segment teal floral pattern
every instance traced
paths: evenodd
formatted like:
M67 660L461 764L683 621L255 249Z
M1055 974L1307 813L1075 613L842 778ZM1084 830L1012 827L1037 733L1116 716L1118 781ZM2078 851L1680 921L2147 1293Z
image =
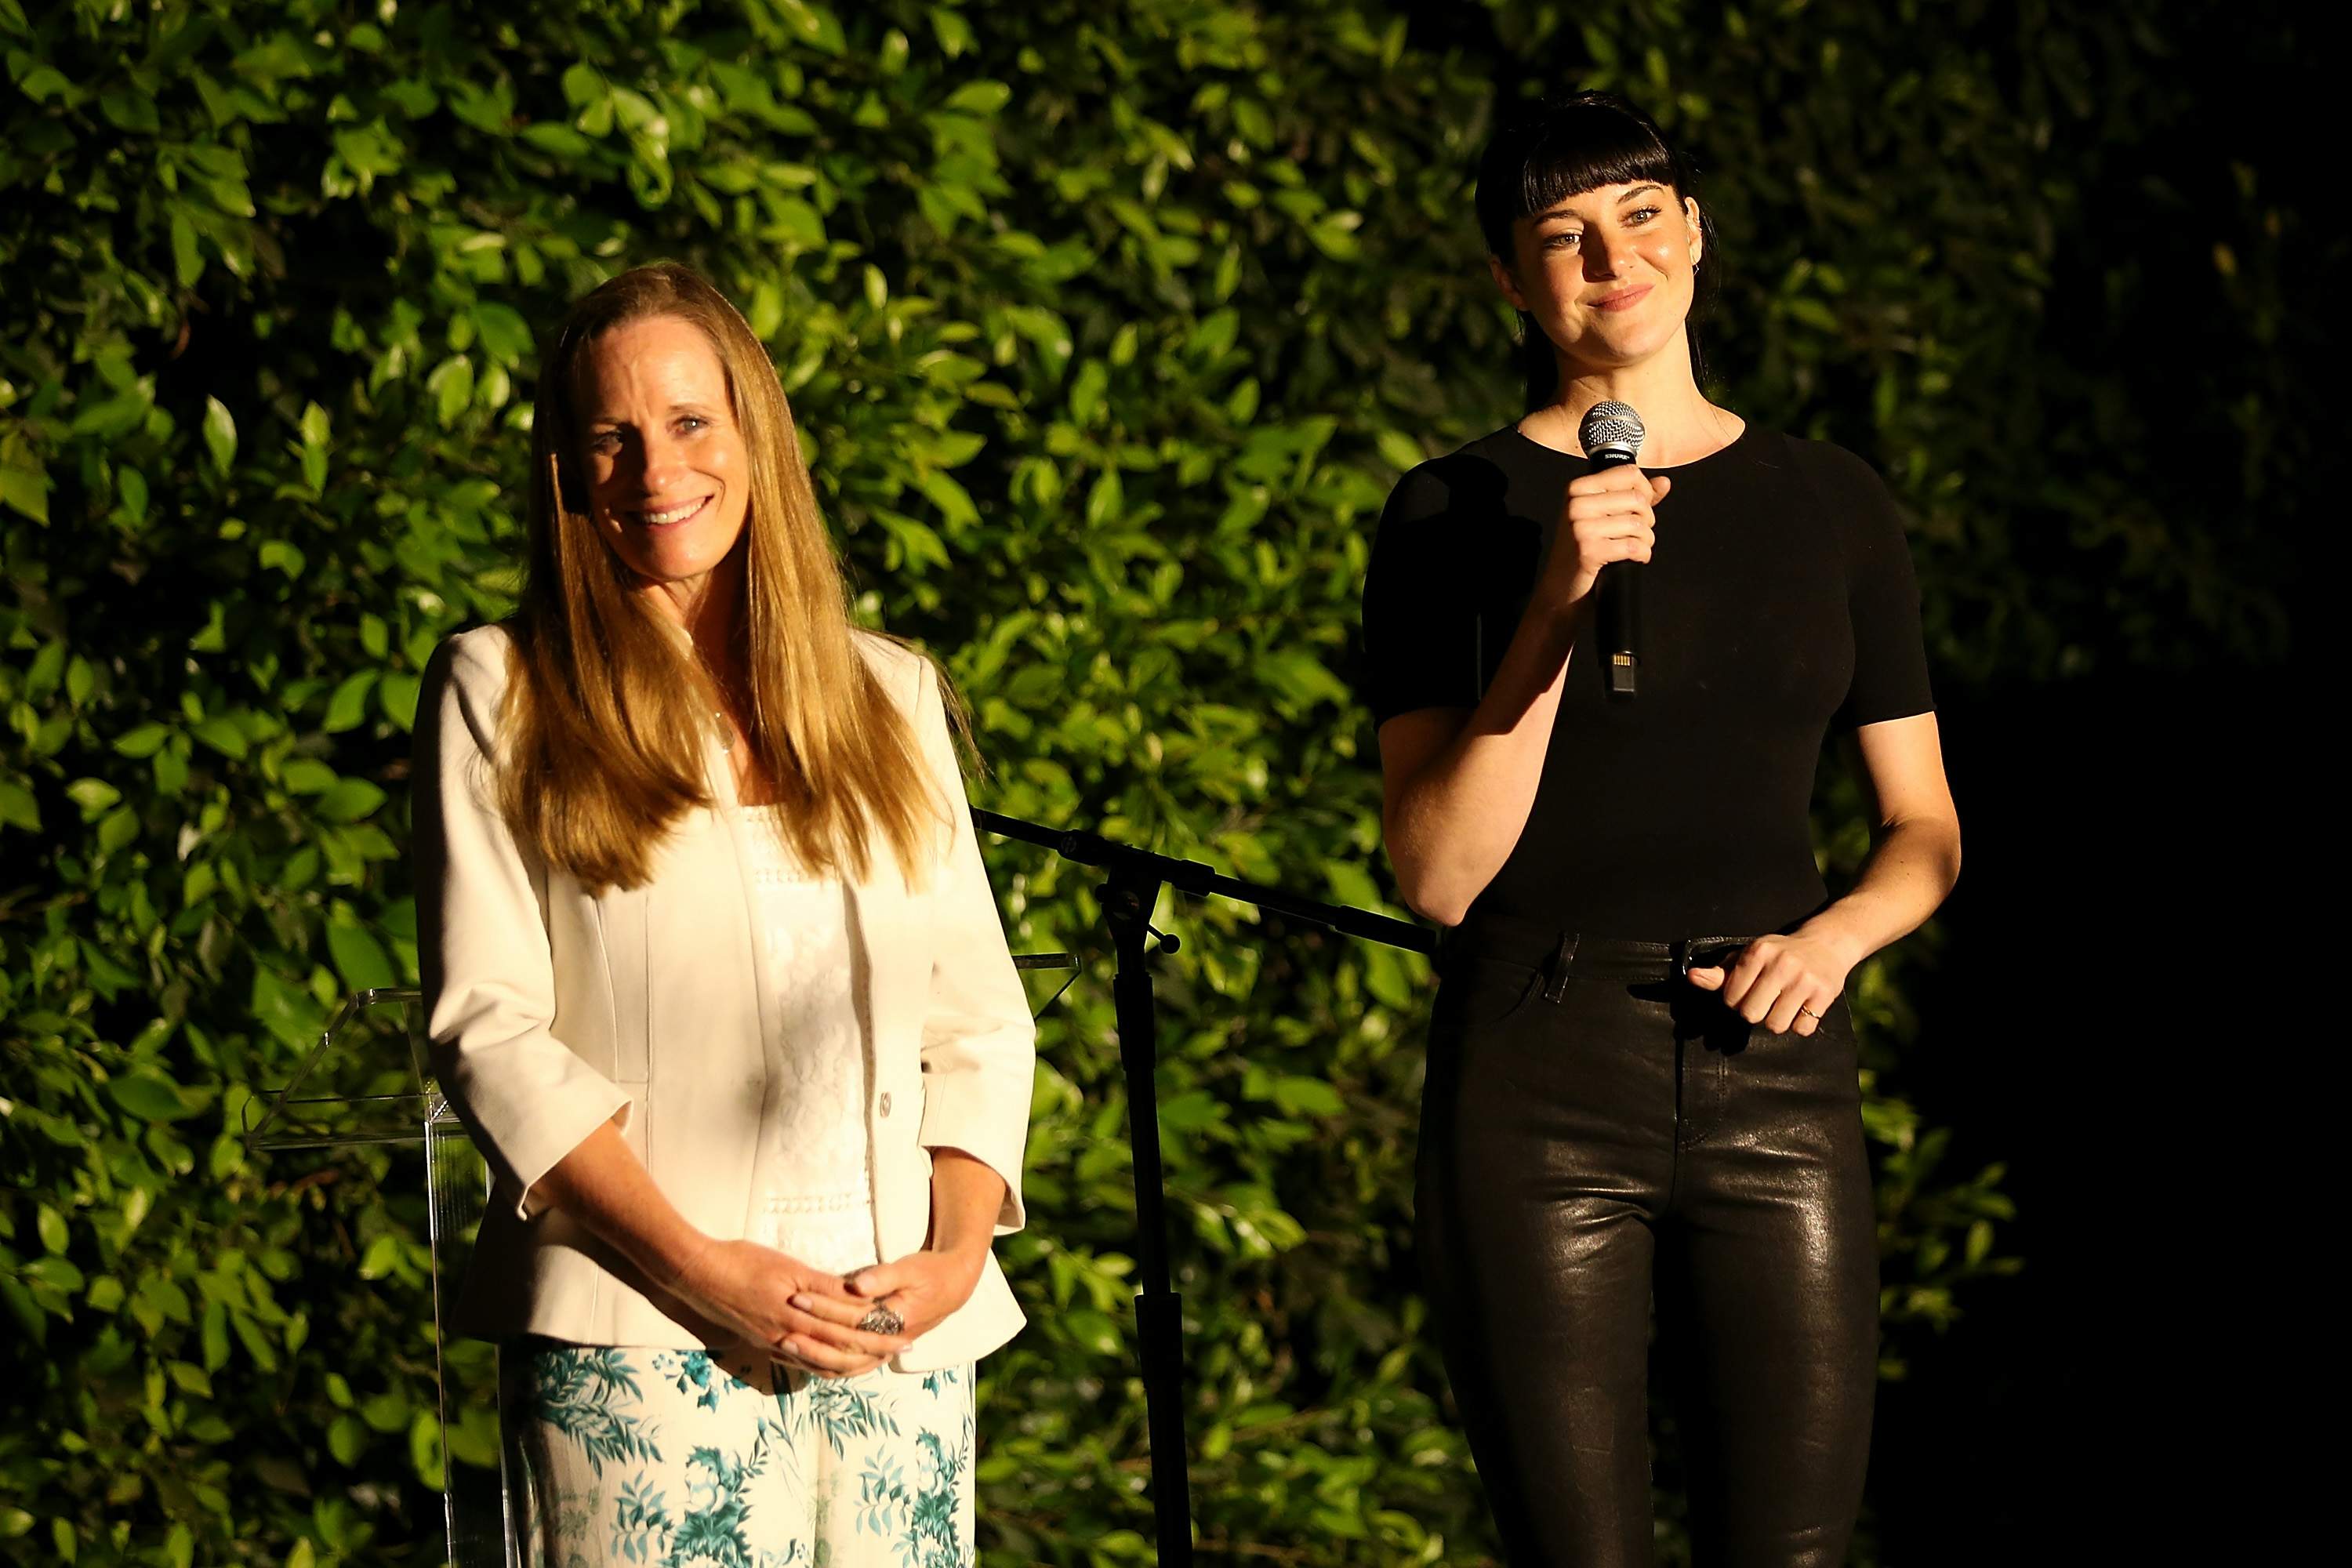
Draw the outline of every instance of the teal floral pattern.
M854 1379L810 1379L763 1365L725 1365L707 1352L576 1346L532 1339L509 1346L504 1358L504 1413L528 1563L543 1568L971 1568L973 1421L971 1366L912 1375L880 1369Z

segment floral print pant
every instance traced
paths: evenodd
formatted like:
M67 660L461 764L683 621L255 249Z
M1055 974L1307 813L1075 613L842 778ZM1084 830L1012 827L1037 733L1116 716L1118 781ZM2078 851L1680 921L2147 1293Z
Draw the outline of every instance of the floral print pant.
M695 1351L577 1346L533 1337L509 1343L501 1358L502 1404L515 1521L529 1568L970 1568L974 1560L972 1369L970 1364L919 1375L883 1368L849 1379L818 1379Z

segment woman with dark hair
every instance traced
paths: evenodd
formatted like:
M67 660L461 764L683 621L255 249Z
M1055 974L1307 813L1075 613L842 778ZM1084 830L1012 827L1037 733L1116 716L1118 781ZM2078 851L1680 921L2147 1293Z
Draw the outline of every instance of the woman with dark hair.
M1508 1553L1518 1565L1640 1564L1653 1551L1645 1366L1654 1295L1662 1365L1673 1380L1700 1563L1838 1564L1861 1498L1874 1386L1877 1279L1853 1027L1841 994L1856 963L1924 921L1955 882L1960 847L1927 681L1916 587L1898 511L1871 468L1841 449L1758 427L1709 400L1696 381L1689 316L1713 260L1688 167L1648 119L1617 99L1593 94L1549 101L1496 137L1480 163L1476 203L1496 282L1519 313L1531 363L1523 418L1405 475L1385 510L1364 589L1369 696L1379 724L1386 844L1406 901L1444 927L1422 1121L1417 1225L1449 1372ZM1819 752L1831 728L1852 731L1876 804L1877 844L1853 889L1832 900L1815 867L1808 816ZM1636 698L1612 700L1590 628L1599 574L1614 563L1639 564L1643 646ZM1592 471L1578 436L1585 414L1605 399L1633 405L1645 429L1637 463Z
M497 1179L460 1305L460 1329L504 1341L500 1390L513 1511L529 1563L822 1563L839 1568L962 1568L973 1562L973 1364L1023 1325L991 1243L1024 1222L1019 1184L1034 1068L1034 1029L975 845L939 671L915 648L855 626L775 369L740 314L701 277L668 264L629 270L579 300L551 339L539 378L526 586L515 617L451 637L433 662L417 722L415 834L421 965L436 1069Z

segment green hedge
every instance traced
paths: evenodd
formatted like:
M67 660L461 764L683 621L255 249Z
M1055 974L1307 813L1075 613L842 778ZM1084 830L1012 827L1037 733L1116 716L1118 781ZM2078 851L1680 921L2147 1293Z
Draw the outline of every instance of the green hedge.
M2156 79L2168 36L2146 5L2086 20L1848 0L1742 10L1643 0L1580 32L1552 5L1461 8L1414 24L1385 5L810 4L58 4L0 0L0 510L10 590L0 605L0 1297L12 1327L0 1447L0 1541L81 1563L432 1561L441 1477L416 1163L406 1153L248 1158L235 1134L347 991L414 977L415 920L404 860L407 732L431 646L509 603L535 332L613 270L661 256L700 266L741 303L780 364L866 616L940 650L973 700L994 772L980 800L1360 905L1384 900L1371 735L1349 689L1357 591L1376 510L1399 469L1512 416L1507 318L1482 273L1465 184L1501 91L1580 82L1628 89L1700 151L1733 267L1712 353L1741 410L1863 450L1914 504L1938 667L1948 684L2284 645L2283 616L2232 564L2250 502L2298 449L2280 437L2230 476L2174 476L2146 391L2073 342L2139 355L2147 262L2087 258L2105 144L2156 138L2187 111ZM1160 1090L1191 1339L1197 1507L1210 1556L1312 1563L1478 1563L1491 1548L1402 1247L1427 970L1393 953L1171 900ZM985 1370L982 1542L995 1563L1147 1562L1143 1428L1131 1358L1129 1167L1101 958L1045 1022L1029 1180L1034 1226L1003 1248L1034 1326ZM1942 1143L1885 1081L1908 1020L1891 963L1858 975L1881 1190L1891 1374L1997 1258L1998 1173L1940 1173ZM1097 947L1084 877L1018 845L990 852L1018 950ZM2248 170L2221 277L2252 319L2275 303L2276 212ZM2282 397L2243 351L2192 395L2226 418ZM1824 787L1823 854L1851 866L1862 823L1849 780ZM2063 465L2015 462L2035 419L2063 428ZM2111 310L2054 314L2108 269Z

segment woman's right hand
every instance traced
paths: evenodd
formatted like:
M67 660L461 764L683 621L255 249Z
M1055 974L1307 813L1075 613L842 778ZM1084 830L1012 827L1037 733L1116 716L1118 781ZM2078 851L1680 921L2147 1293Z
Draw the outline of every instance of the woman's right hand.
M866 1332L793 1308L789 1301L797 1293L835 1298L854 1304L862 1315L873 1303L850 1292L841 1276L818 1269L780 1251L752 1242L712 1240L691 1255L668 1289L701 1314L780 1362L824 1376L852 1376L870 1370L913 1342L906 1337Z
M1654 543L1654 505L1668 494L1672 479L1662 477L1654 479L1629 463L1586 474L1570 482L1559 522L1537 592L1561 611L1572 611L1589 596L1602 567L1616 561L1648 562Z

